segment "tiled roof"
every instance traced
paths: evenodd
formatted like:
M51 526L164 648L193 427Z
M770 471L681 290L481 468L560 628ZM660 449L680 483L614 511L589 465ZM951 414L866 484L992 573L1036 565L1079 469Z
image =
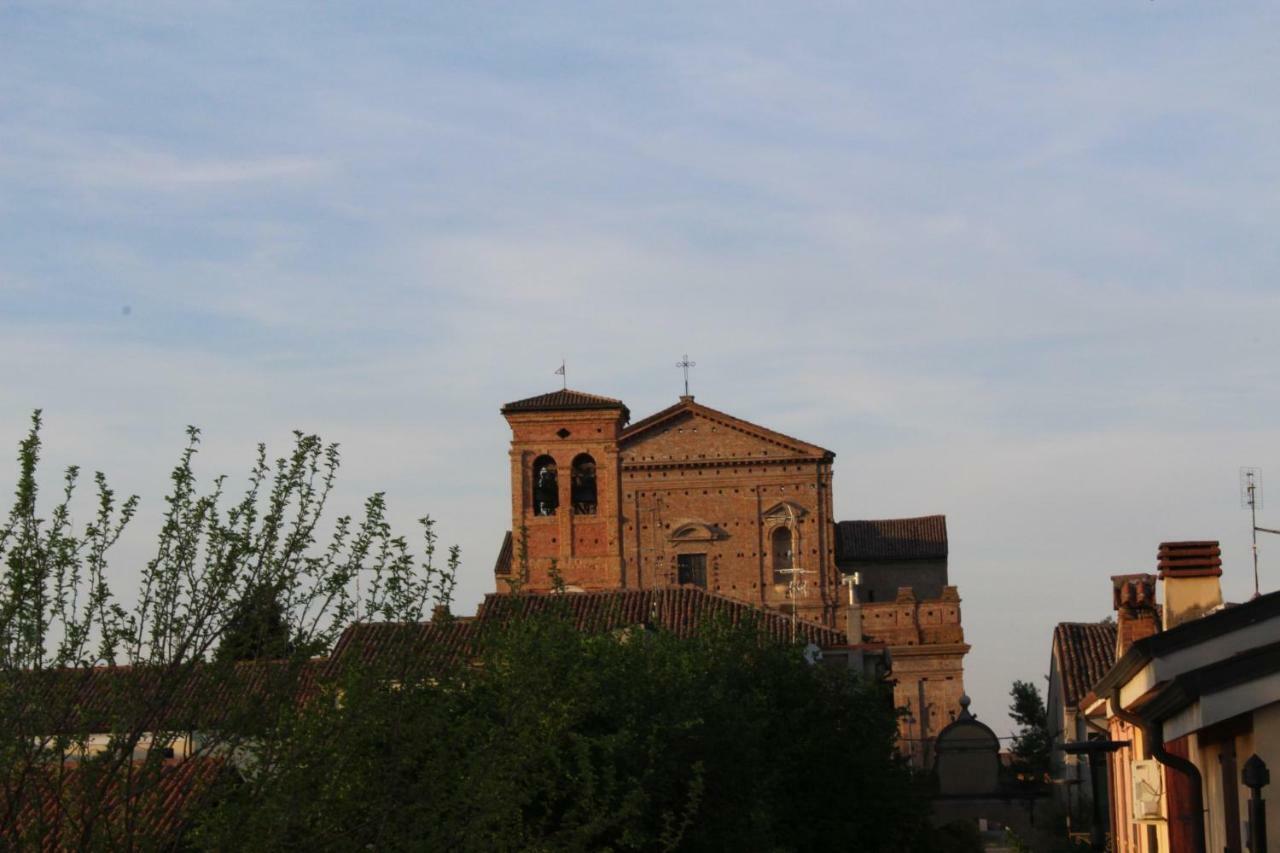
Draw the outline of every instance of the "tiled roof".
M495 562L494 571L495 575L510 575L513 561L513 536L511 531L507 531L504 536L497 558Z
M1116 625L1112 623L1059 623L1055 629L1053 639L1053 659L1060 672L1063 688L1063 700L1066 707L1073 707L1091 690L1093 686L1111 667L1115 660L1116 638Z
M932 515L915 518L842 521L837 523L836 550L838 560L892 561L897 560L944 559L949 555L945 515Z
M187 730L216 726L238 713L253 714L265 696L278 694L286 686L297 699L311 693L325 661L311 660L291 664L283 661L239 662L229 673L213 671L213 665L182 666L178 668L114 666L57 669L26 674L23 689L30 690L32 723L57 732L108 732L126 728L145 731L160 729ZM48 709L57 709L62 719L45 718Z
M413 663L415 670L433 671L465 663L475 657L480 627L474 619L455 618L428 622L388 622L352 624L344 631L331 656L325 671L325 677L336 677L344 667L357 663L367 665L371 663L394 664L398 661Z
M551 611L555 607L568 606L577 627L584 631L607 631L639 624L662 628L682 637L690 637L704 620L723 617L735 625L756 619L766 635L776 640L785 641L790 639L790 617L779 612L761 608L691 586L680 586L640 590L608 590L557 595L526 593L516 595L488 594L475 617L478 622L500 622L526 615ZM799 619L797 635L805 641L826 647L845 644L846 638L842 631Z
M516 412L574 410L621 409L624 420L629 420L631 414L621 400L568 389L561 389L508 403L500 409L502 414Z
M479 654L483 632L525 617L567 608L577 630L599 633L640 625L664 629L682 637L690 637L705 620L723 617L736 626L754 618L766 636L781 642L790 641L790 619L785 615L692 587L670 587L645 590L617 590L556 594L542 593L488 594L473 619L410 623L358 623L347 628L335 649L326 675L336 675L347 663L404 660L429 669L468 663ZM842 646L847 642L844 632L802 620L797 622L797 638L824 647Z
M1263 594L1244 603L1227 607L1135 641L1096 686L1106 690L1125 684L1153 659L1201 644L1233 632L1255 628L1260 624L1280 619L1280 591Z
M157 777L140 783L134 775L128 809L124 808L120 781L93 783L110 785L101 801L101 805L90 810L98 845L109 839L122 845L132 832L132 846L142 849L183 849L182 836L189 827L195 809L223 772L224 761L214 758L192 758L160 767ZM54 766L61 776L56 780L35 773L27 777L22 806L14 822L0 828L0 843L14 849L64 850L79 849L84 842L81 812L74 797L80 786L81 769L78 765Z

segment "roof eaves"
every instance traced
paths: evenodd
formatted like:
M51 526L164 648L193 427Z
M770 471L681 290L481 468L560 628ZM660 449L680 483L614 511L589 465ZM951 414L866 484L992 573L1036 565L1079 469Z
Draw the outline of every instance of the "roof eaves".
M1163 721L1206 694L1247 682L1261 676L1280 671L1280 641L1253 649L1176 676L1154 697L1144 705L1143 716L1156 721Z
M500 413L504 415L543 411L564 411L621 410L624 422L630 420L630 411L621 400L571 389L557 389L549 392L506 403L501 407Z

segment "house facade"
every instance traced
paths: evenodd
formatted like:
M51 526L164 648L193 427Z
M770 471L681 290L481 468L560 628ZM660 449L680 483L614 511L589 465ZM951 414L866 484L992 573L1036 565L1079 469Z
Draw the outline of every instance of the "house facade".
M1115 621L1092 623L1061 623L1055 627L1052 641L1046 702L1047 718L1054 745L1051 758L1052 789L1060 809L1067 816L1069 832L1083 832L1091 828L1093 788L1089 762L1080 756L1068 754L1063 748L1064 743L1086 741L1096 733L1078 706L1093 684L1107 672L1115 661L1117 632Z
M1249 790L1241 778L1245 765L1254 755L1271 767L1280 767L1280 592L1258 596L1243 605L1224 604L1220 591L1221 557L1216 541L1164 542L1157 553L1162 602L1155 604L1155 579L1150 575L1127 575L1114 578L1117 608L1117 660L1079 703L1080 710L1119 747L1107 760L1113 849L1121 853L1236 851L1256 848L1248 815ZM1273 795L1266 798L1266 822L1280 828L1280 804ZM1266 850L1279 850L1274 830Z

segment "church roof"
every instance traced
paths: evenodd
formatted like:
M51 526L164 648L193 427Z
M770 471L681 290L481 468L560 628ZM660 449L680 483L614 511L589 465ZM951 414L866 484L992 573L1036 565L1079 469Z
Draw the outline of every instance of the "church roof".
M948 546L945 515L932 515L912 518L842 521L837 523L836 548L838 560L888 561L930 559L945 559L948 555Z
M642 624L665 629L681 637L691 637L703 622L709 619L724 618L734 625L756 619L764 635L778 641L786 641L790 639L791 621L787 614L763 608L692 586L672 586L638 590L606 590L564 594L524 593L515 595L495 593L488 594L477 612L476 621L482 623L502 623L518 618L567 606L577 628L582 631L601 632ZM803 640L827 647L846 644L846 636L842 631L808 621L797 620L797 635Z
M835 453L818 446L695 402L693 396L684 396L676 403L625 428L620 436L620 444L626 444L639 439L645 433L683 415L696 414L765 440L794 450L801 454L818 455L834 458Z
M1077 623L1063 622L1055 627L1053 639L1053 660L1061 675L1064 705L1071 709L1091 690L1093 686L1113 665L1115 658L1117 628L1114 623Z
M630 419L630 412L621 400L569 389L558 389L554 391L507 403L499 410L503 414L516 412L621 409L625 421Z
M413 661L417 666L442 667L467 664L480 653L485 631L524 617L564 609L578 631L602 633L638 626L661 628L685 639L693 635L705 620L723 618L734 625L756 619L764 635L778 642L789 642L791 629L790 616L690 586L677 586L640 590L609 590L555 594L547 593L487 594L474 618L412 623L357 623L347 627L334 650L328 675L336 675L343 666L356 660ZM847 643L843 631L800 619L796 622L798 640L829 648Z

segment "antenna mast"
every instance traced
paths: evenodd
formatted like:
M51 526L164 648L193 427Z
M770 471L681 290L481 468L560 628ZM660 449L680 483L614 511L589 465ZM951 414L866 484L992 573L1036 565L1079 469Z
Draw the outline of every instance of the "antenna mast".
M789 576L789 580L787 588L787 595L791 602L791 643L796 643L798 631L798 598L807 597L808 587L807 583L802 576L813 572L794 565L790 568L778 570L780 574L785 574Z
M1254 599L1260 595L1258 549L1257 532L1280 534L1280 530L1257 526L1256 511L1263 506L1263 494L1262 471L1256 467L1240 467L1241 505L1250 509L1254 581L1255 586Z

